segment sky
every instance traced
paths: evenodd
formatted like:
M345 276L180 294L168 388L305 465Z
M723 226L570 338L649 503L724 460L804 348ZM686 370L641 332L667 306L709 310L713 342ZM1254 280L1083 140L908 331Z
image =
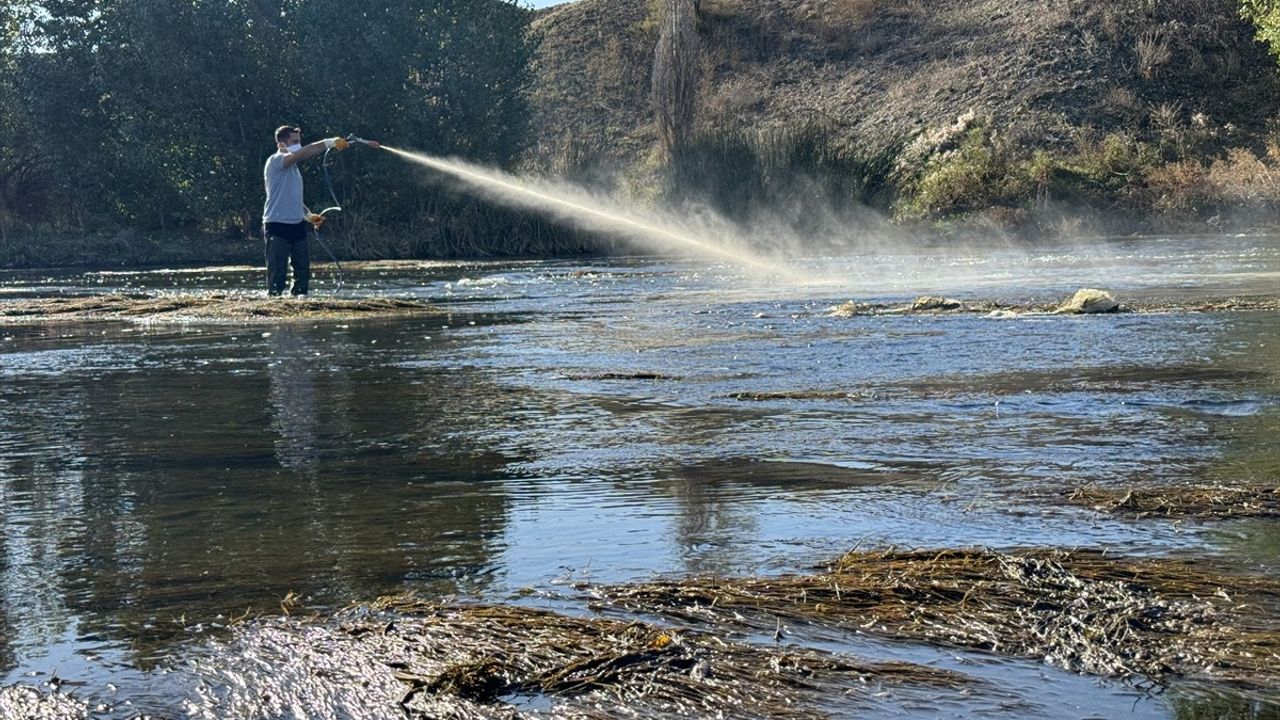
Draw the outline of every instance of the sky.
M563 3L568 0L527 0L528 4L534 8L540 8Z

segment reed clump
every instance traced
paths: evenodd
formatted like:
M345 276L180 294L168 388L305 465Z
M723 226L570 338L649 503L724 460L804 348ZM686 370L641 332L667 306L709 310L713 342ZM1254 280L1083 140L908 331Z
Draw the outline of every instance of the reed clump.
M629 609L656 611L687 622L742 624L768 631L786 623L810 623L903 639L1039 659L1069 670L1160 684L1179 676L1280 690L1280 623L1273 609L1280 598L1280 583L1266 578L1228 576L1188 561L1113 558L1099 551L1027 550L1005 553L982 549L849 552L821 574L765 578L719 579L704 578L600 588L601 598Z

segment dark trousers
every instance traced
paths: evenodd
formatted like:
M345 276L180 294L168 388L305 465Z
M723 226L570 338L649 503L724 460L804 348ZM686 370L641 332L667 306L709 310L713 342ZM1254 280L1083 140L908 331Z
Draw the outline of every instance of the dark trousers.
M308 223L279 223L269 222L264 225L264 234L268 289L269 295L279 295L283 293L287 282L289 265L292 264L293 274L292 295L306 295L309 290L310 270L308 237L306 227Z

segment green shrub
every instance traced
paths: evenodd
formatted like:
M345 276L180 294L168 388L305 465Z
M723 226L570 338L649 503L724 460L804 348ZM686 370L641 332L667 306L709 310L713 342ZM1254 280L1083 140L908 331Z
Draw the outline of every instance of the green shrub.
M925 162L923 171L916 177L906 179L903 194L895 210L898 219L934 219L952 215L960 215L994 206L1014 205L1031 189L1029 177L1020 167L1011 148L1003 143L995 142L990 127L980 122L968 129L955 148L935 154Z

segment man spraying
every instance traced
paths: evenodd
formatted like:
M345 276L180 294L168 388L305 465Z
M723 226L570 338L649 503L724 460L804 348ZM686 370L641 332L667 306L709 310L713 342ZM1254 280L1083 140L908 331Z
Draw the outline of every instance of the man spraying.
M302 146L300 127L283 126L274 131L278 151L267 159L264 169L266 196L263 217L268 289L269 296L282 296L286 285L290 263L293 271L291 294L296 297L308 295L310 268L307 222L318 228L325 221L322 215L310 212L303 201L303 181L298 163L314 157L332 148L340 151L348 147L348 142L340 137L328 138Z

